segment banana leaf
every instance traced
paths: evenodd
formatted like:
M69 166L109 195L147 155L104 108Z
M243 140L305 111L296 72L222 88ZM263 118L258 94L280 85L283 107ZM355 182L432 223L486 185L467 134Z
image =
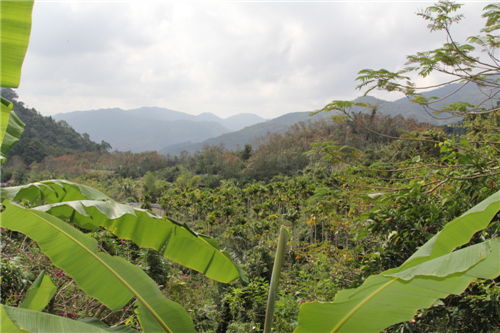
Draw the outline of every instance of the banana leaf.
M1 108L1 118L2 123L1 127L2 133L2 140L0 144L0 156L2 163L5 162L5 157L7 153L14 144L18 142L24 130L25 125L17 116L14 111L9 111L12 107L12 103L5 107L4 100L7 104L9 102L2 97ZM5 125L5 132L4 129L4 124ZM3 122L6 121L6 124Z
M60 268L73 278L79 287L90 296L95 298L112 310L116 311L126 305L134 295L154 320L158 322L162 332L194 332L194 326L191 319L185 310L178 304L164 298L154 281L143 271L120 257L114 257L98 251L97 241L72 227L54 216L38 210L24 208L5 199L2 204L5 208L1 215L2 227L23 233L37 242L41 249L50 259L56 267Z
M123 325L115 327L110 327L101 321L96 318L91 317L87 317L77 321L84 323L98 327L108 332L119 333L136 333L138 332L130 327Z
M393 270L400 271L420 264L431 259L450 253L455 249L468 243L475 233L486 228L492 219L500 210L500 191L498 191L457 218L446 224L443 229L427 242L417 251L401 266Z
M489 241L452 252L456 248L466 244L475 233L487 227L492 219L500 209L500 192L498 192L447 224L442 231L432 238L401 266L370 277L357 289L343 290L336 295L333 303L314 302L301 305L296 333L313 332L378 332L395 323L411 320L418 309L430 307L437 299L446 297L450 294L461 294L475 278L493 279L500 275L500 244L497 238Z
M3 143L3 140L6 132L11 112L13 108L13 105L14 104L2 97L0 97L1 106L0 123L0 145L4 144Z
M31 29L31 18L34 1L0 1L0 41L1 45L0 54L0 83L1 87L5 87L18 88L21 75L21 69L28 46Z
M94 318L90 322L82 321L77 321L67 318L32 310L0 305L1 309L1 328L2 332L10 332L57 333L80 333L107 333L111 332L120 333L133 333L137 331L125 326L121 326L114 328L110 328L105 324Z
M354 290L343 290L336 295L334 303L324 303L316 302L308 303L301 305L296 333L313 332L321 333L332 332L378 332L393 324L412 319L418 309L431 307L437 299L444 298L451 294L461 294L473 280L479 278L492 279L500 275L500 242L496 239L478 245L479 249L472 246L452 253L449 258L455 262L461 262L460 258L473 257L480 252L487 257L477 256L470 267L462 272L463 266L458 268L453 265L449 265L445 268L437 266L440 262L428 262L413 268L412 273L404 276L410 279L406 281L400 277L379 275L369 277L362 286Z
M83 228L94 229L101 226L109 230L119 238L131 240L140 247L151 248L162 251L164 256L185 266L200 272L208 277L220 282L227 283L241 277L245 280L246 276L232 260L230 256L220 250L216 241L212 238L198 234L190 229L186 224L182 224L167 218L161 218L146 211L112 201L99 201L83 200L65 202L48 205L39 206L33 209L46 212L62 220L66 220Z
M25 330L21 330L19 327L14 324L5 311L5 306L2 304L0 304L0 331L2 332L17 333L27 332Z
M0 1L0 87L18 87L20 80L22 64L27 50L31 28L31 16L33 5L33 1ZM19 140L24 128L24 124L12 110L13 104L1 96L0 135L0 158L2 165L5 161L5 156L9 149Z
M9 199L16 201L23 199L27 200L33 203L40 201L51 203L78 200L111 200L111 198L99 191L89 186L78 184L65 180L48 180L46 181L36 182L25 185L5 188L0 189L0 196L2 200Z
M37 278L33 283L28 290L25 298L19 307L31 310L42 311L46 307L57 291L57 286L53 282L48 275L45 275L45 271L42 271Z

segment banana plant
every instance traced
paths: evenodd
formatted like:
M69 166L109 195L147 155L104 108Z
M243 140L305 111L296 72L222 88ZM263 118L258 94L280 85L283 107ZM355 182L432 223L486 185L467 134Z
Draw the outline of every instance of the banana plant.
M217 242L212 238L195 232L184 223L180 223L167 217L161 218L146 210L136 208L115 202L101 192L88 186L74 183L64 180L51 180L26 185L1 189L0 194L1 200L8 199L16 201L24 199L35 205L39 203L47 202L51 204L33 207L33 209L45 212L83 228L93 230L99 227L105 228L121 239L131 240L140 247L161 250L164 256L185 266L200 272L208 277L220 282L228 283L239 278L246 280L246 273L234 264L229 253L225 251L221 251Z
M45 271L42 271L37 278L30 287L27 292L25 298L19 307L37 311L42 311L57 292L57 286L51 279L48 275L45 275Z
M220 251L215 240L195 233L186 225L167 219L162 219L149 212L118 204L102 193L90 187L61 180L54 180L1 190L2 209L1 220L2 227L23 233L38 243L41 249L54 264L68 273L82 290L114 311L124 306L134 297L138 300L136 312L143 332L195 332L194 326L188 313L178 304L164 298L154 281L143 271L120 257L114 257L99 251L96 240L81 232L56 216L78 225L94 229L100 226L106 227L116 234L133 240L142 247L164 248L164 255L220 281L229 282L242 275L227 252ZM12 332L127 332L134 331L126 327L110 328L96 319L78 322L40 312L54 295L54 287L49 278L41 274L31 287L27 296L20 309L1 305L1 330ZM2 1L0 5L1 13L1 87L18 87L21 69L29 39L33 1ZM2 98L1 109L0 143L3 162L6 153L20 137L24 126L12 111L12 103ZM25 208L15 202L22 199L29 201L34 208ZM50 205L40 206L43 202Z
M20 80L22 64L27 50L31 29L31 15L33 7L33 1L1 1L0 6L0 87L18 88ZM12 110L14 104L2 97L0 104L0 127L1 153L0 157L2 164L5 160L5 154L18 140L23 131L24 125Z
M96 318L85 318L78 321L42 312L57 291L57 287L50 278L43 270L27 291L25 299L18 308L1 305L0 314L1 325L2 331L9 332L62 332L110 332L133 333L137 331L127 326L121 326L110 328Z
M47 333L61 333L74 332L97 333L107 333L111 332L118 333L137 333L139 332L127 326L120 326L111 328L102 322L94 318L86 318L78 321L38 311L33 310L0 305L0 309L1 327L3 332L16 333L32 332Z
M370 277L358 289L349 289L339 292L332 303L313 302L302 305L299 313L298 326L294 333L315 332L319 333L350 332L378 332L395 323L411 320L419 309L431 307L438 299L462 293L473 280L478 278L493 279L500 275L500 240L495 238L470 246L455 250L467 244L475 233L486 228L490 222L500 211L500 191L499 191L448 224L415 253L401 266Z

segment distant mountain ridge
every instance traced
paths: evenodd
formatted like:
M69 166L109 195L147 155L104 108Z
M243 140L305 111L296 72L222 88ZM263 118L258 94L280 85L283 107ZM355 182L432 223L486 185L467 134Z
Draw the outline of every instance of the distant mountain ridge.
M164 147L173 144L177 144L189 140L200 141L226 133L243 128L254 123L264 121L261 117L251 114L241 114L224 119L210 113L203 113L197 116L159 107L144 107L139 109L125 110L118 108L71 112L52 116L57 120L64 120L78 132L89 134L92 139L98 141L103 140L110 143L115 150L138 152L152 150L159 150Z
M429 114L423 107L418 104L412 103L408 98L404 97L392 102L381 100L371 96L358 97L355 101L368 103L379 106L377 112L394 116L400 114L406 117L412 117L421 122L428 122L437 125L445 125L457 122L460 118L455 117L450 118L445 114L434 116ZM426 99L435 96L441 98L448 96L445 100L436 102L430 105L435 109L447 104L455 103L460 101L472 104L477 104L485 100L486 96L476 85L470 83L461 88L462 84L454 83L429 91L421 93ZM490 108L497 104L490 100L482 106L486 108ZM361 110L359 107L357 110Z
M140 107L142 108L127 110L126 112L134 115L143 117L147 119L171 121L180 120L184 120L200 122L200 121L207 122L217 122L229 130L233 131L237 131L253 124L265 121L266 119L259 117L258 115L247 113L238 114L227 118L221 118L211 113L205 112L198 115L192 115L185 113L164 108L154 107Z
M287 131L290 126L299 122L306 122L313 121L317 119L329 117L330 115L323 113L310 117L310 111L306 111L304 112L292 112L268 121L252 125L238 131L228 133L199 142L198 143L190 141L168 146L158 151L158 153L165 155L177 155L184 150L192 153L202 149L204 145L218 145L223 143L226 148L231 150L242 149L245 144L250 143L256 138L266 135L269 132L273 132L282 133Z
M313 121L317 119L331 117L334 113L319 113L312 117L309 116L311 112L297 112L289 113L266 122L256 124L235 132L228 133L196 143L191 141L165 147L158 152L162 154L178 155L183 150L193 153L198 150L202 149L204 145L217 145L224 143L226 148L235 150L238 147L242 148L245 144L251 143L254 139L265 135L269 132L274 132L283 133L292 125L301 121ZM392 102L379 99L372 96L360 96L353 101L367 103L378 106L377 113L395 116L400 114L406 117L412 117L421 122L427 122L437 125L443 125L457 122L460 118L442 119L437 119L429 115L422 106L411 102L405 97ZM484 100L485 96L476 85L468 84L462 88L445 101L436 103L436 107L460 101L468 102L472 104L476 104ZM449 95L459 88L461 84L452 84L423 93L426 98L433 96L443 97ZM354 107L354 112L367 111L360 107ZM485 105L485 107L490 107L494 105Z
M204 145L218 145L224 142L226 149L237 149L270 132L284 132L292 125L301 121L312 121L319 118L330 117L332 113L319 113L313 117L309 117L310 111L289 113L271 120L266 120L254 114L240 114L224 119L210 113L202 113L196 116L164 108L154 107L143 107L126 111L118 108L84 111L77 111L53 116L57 120L64 120L76 130L81 133L88 133L92 140L99 141L103 140L110 143L114 149L136 152L155 150L162 154L176 155L185 150L192 153L203 148ZM405 117L413 117L421 122L428 122L438 125L449 124L460 120L456 118L439 120L431 116L419 105L411 102L405 97L392 102L369 96L355 98L355 102L366 102L378 106L377 113L394 116L401 114ZM476 85L468 84L455 93L461 84L451 84L422 94L427 97L434 96L443 97L452 94L445 102L436 103L436 106L462 101L476 104L484 100L485 96ZM362 108L356 108L355 111L362 111Z

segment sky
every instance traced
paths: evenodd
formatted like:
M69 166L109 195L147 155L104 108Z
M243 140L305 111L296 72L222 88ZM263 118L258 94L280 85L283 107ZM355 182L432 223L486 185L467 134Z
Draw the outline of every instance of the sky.
M365 92L355 89L357 73L364 68L396 70L403 68L407 55L437 48L447 39L443 31L429 33L426 22L415 13L434 3L421 1L403 2L358 1L342 2L256 2L210 1L184 2L150 1L38 1L34 5L31 37L23 67L20 87L16 90L20 100L45 116L66 112L118 107L126 110L147 106L157 106L196 115L207 111L224 118L241 113L252 113L268 119L292 112L317 110L333 100L352 100ZM487 2L462 2L465 19L451 30L457 41L465 42L466 37L478 34L485 22L480 16ZM387 100L395 100L405 96L378 92L371 95ZM428 84L443 82L444 77L432 77L424 81L417 78L417 83Z

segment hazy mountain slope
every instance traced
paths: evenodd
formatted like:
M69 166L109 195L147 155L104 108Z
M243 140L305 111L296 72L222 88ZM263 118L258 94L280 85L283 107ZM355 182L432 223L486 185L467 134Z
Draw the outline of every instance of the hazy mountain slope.
M249 126L250 126L267 121L267 120L257 115L248 113L238 114L221 120L220 123L225 127L234 131L237 131Z
M55 120L64 120L77 131L81 133L88 133L93 140L99 141L104 140L110 143L114 149L125 151L129 150L136 152L151 150L158 150L166 146L188 141L199 142L211 137L216 137L227 132L239 130L247 126L265 121L266 120L254 114L241 114L223 119L211 113L203 113L196 116L160 107L143 107L138 109L124 110L118 108L83 111L78 111L54 115Z
M194 152L202 148L204 144L217 145L223 142L228 149L236 149L252 142L254 138L266 135L268 131L273 132L284 132L291 125L301 121L312 121L314 117L309 117L309 112L295 112L267 121L260 117L252 114L241 114L222 119L211 113L202 113L196 116L159 107L144 107L126 111L117 108L113 109L97 110L73 112L54 116L57 120L64 119L77 131L90 134L91 139L98 141L104 140L110 143L115 148L121 150L131 150L135 152L149 150L159 150L164 154L177 154L183 150ZM450 124L459 120L457 118L437 120L429 115L422 107L411 102L404 98L391 102L378 99L370 96L356 98L356 102L367 102L378 106L377 113L395 116L401 114L405 117L413 117L422 122L430 122L436 125ZM442 97L455 93L443 103L452 103L458 101L463 101L474 104L484 100L485 96L475 85L469 84L455 92L460 84L452 84L447 86L424 93L425 97L436 96ZM329 117L334 113L319 113L316 117ZM356 107L354 111L368 111ZM435 104L438 106L444 102Z
M475 85L471 83L469 83L461 88L462 84L454 83L446 86L423 93L426 98L433 96L443 97L450 95L443 101L435 103L436 106L441 106L447 104L463 101L473 104L477 104L484 100L487 96L487 91L482 90ZM406 98L402 98L393 102L393 103L398 104L413 104Z
M142 113L132 113L119 109L105 109L98 110L74 112L66 114L59 114L53 117L58 120L63 119L77 131L81 133L88 133L91 139L98 141L104 140L110 143L114 149L125 151L130 150L133 152L138 152L152 150L158 150L168 145L175 144L189 140L202 141L208 138L229 132L229 130L216 122L199 122L181 119L173 121L160 120L149 118Z
M160 150L159 153L162 154L178 155L183 150L193 153L198 150L202 149L204 145L219 145L220 143L224 143L226 148L234 150L239 148L241 149L245 144L250 143L256 138L267 134L267 132L276 132L280 133L284 132L292 125L298 122L302 121L306 122L329 116L328 114L324 113L316 115L312 117L309 116L310 112L292 112L265 122L246 127L241 130L229 133L197 143L192 141L166 147Z
M205 112L198 115L192 115L181 112L163 108L155 107L143 107L138 109L126 110L127 113L149 119L156 120L174 121L175 120L186 120L199 122L202 121L212 121L220 124L231 131L236 131L248 126L265 121L267 120L257 115L246 113L240 114L223 119L211 113Z
M394 116L400 114L406 117L413 117L422 122L429 122L435 125L442 125L454 123L460 120L460 117L449 118L449 115L444 114L434 117L428 114L423 107L410 101L405 97L392 102L385 101L369 96L356 98L356 102L366 102L379 106L377 112ZM444 105L454 103L461 101L473 104L477 104L483 101L486 97L485 92L480 90L476 85L469 83L457 91L461 84L455 83L423 93L426 98L436 96L440 98L451 95L442 101L434 103L432 107L436 109ZM496 101L487 103L483 106L487 108L491 107Z
M132 115L144 118L144 119L159 120L169 121L182 120L187 120L196 121L196 116L195 116L181 112L159 107L143 107L135 109L124 110L127 114L125 115ZM89 111L83 111L86 112L92 112L93 110Z
M317 114L315 117L309 117L309 112L293 112L269 121L251 126L235 132L229 133L197 143L193 140L178 145L165 147L159 153L175 155L184 150L192 153L202 148L204 144L215 145L225 143L226 148L231 149L244 146L244 144L251 143L253 139L265 135L268 131L273 132L285 132L291 125L301 121L310 121L320 117L331 117L335 112ZM421 122L428 122L438 125L442 125L457 122L460 118L455 118L439 120L432 117L420 106L411 102L406 98L402 98L393 102L381 100L371 96L366 96L355 99L356 102L363 102L378 106L377 112L380 114L387 114L393 116L400 114L406 117L412 117ZM425 97L436 96L443 97L455 93L444 101L436 104L436 106L453 103L459 101L464 101L473 104L481 102L485 97L484 93L480 91L476 85L469 84L457 91L461 84L451 84L446 86L424 93ZM357 107L353 111L357 112L361 111L368 112L365 108Z

